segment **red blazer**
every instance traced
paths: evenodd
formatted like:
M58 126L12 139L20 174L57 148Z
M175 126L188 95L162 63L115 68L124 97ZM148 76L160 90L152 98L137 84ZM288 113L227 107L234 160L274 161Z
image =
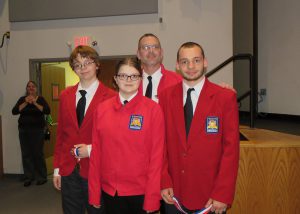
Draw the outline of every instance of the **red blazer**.
M90 160L89 183L89 204L100 205L101 189L113 197L117 191L119 196L124 196L145 195L143 207L146 210L158 210L160 206L160 182L163 159L164 135L164 124L163 115L160 106L153 101L139 94L128 103L124 107L120 102L119 96L114 97L99 105L94 118L93 139L93 147Z
M182 77L178 74L177 73L172 71L166 70L163 64L161 64L161 68L162 76L158 86L157 93L159 94L156 96L160 97L159 96L162 92L163 91L168 88L175 85L176 84L182 81ZM139 88L139 92L142 92L143 90L143 84L141 83Z
M209 198L228 204L232 203L235 191L235 186L237 174L239 157L239 135L238 112L236 97L235 93L227 89L224 89L210 82L206 79L198 101L189 134L186 140L183 104L183 91L182 82L164 91L160 98L160 103L164 113L166 125L166 148L162 175L161 188L173 188L174 194L182 203L187 208L193 210L203 208Z
M83 144L91 144L92 140L92 131L93 115L96 108L99 103L111 97L116 95L116 92L110 89L105 86L100 82L97 90L86 112L84 119L80 128L79 129L77 120L76 111L76 92L79 84L69 87L62 92L60 96L59 110L58 119L57 138L54 153L54 168L59 168L59 174L62 176L67 176L71 174L77 162L77 160L69 153L75 144L85 143ZM79 163L81 168L80 173L81 177L88 178L89 158L85 158L81 159Z

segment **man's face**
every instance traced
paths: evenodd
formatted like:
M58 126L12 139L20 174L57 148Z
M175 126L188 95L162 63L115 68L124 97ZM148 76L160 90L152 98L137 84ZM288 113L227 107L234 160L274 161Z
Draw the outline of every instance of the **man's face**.
M176 64L176 67L181 73L185 82L190 85L194 85L201 81L204 77L205 70L207 66L207 62L205 58L203 56L200 48L196 46L189 48L182 48L179 53L179 58Z
M161 49L159 41L154 37L148 36L149 37L144 37L140 42L137 53L138 58L141 60L142 65L149 66L157 66L161 64L163 54L163 50Z

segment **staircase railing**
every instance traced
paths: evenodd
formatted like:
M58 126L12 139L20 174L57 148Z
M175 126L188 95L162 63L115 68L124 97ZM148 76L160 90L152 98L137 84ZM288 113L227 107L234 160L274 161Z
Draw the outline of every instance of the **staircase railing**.
M227 65L232 62L238 60L248 60L249 62L249 72L250 78L249 76L250 84L250 89L240 96L238 97L237 101L240 102L244 99L250 96L250 127L254 129L254 121L256 113L257 95L255 87L255 81L253 69L254 65L253 64L253 57L251 54L247 53L241 53L243 54L238 54L234 55L226 60L215 68L210 71L206 73L206 77L209 77L214 74Z

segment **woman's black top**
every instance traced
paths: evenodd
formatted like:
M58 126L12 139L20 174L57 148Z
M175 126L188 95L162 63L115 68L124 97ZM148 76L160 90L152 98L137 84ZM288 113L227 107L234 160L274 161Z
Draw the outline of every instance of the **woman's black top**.
M15 115L20 114L20 116L18 122L18 127L23 129L30 128L44 128L45 126L45 115L50 114L50 109L48 104L44 98L40 96L38 96L37 102L38 104L43 106L43 111L41 111L33 104L27 104L20 112L19 110L19 106L23 103L25 102L25 97L27 96L22 96L15 105L12 110L12 114Z

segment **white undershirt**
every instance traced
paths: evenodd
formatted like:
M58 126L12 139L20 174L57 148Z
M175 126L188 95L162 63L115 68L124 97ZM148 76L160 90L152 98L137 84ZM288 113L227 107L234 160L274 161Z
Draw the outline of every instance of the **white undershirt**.
M156 102L158 102L158 95L157 97L159 83L162 77L161 67L159 67L159 69L154 72L151 76L152 78L152 100ZM145 72L143 70L143 95L145 95L147 87L149 82L147 78L148 78L149 75Z
M193 87L188 86L183 80L183 107L185 104L187 95L187 91L189 88L193 88L196 90L191 91L191 98L193 106L193 115L195 112L196 106L201 92L204 84L205 82L205 78L202 79L204 80L202 80Z

